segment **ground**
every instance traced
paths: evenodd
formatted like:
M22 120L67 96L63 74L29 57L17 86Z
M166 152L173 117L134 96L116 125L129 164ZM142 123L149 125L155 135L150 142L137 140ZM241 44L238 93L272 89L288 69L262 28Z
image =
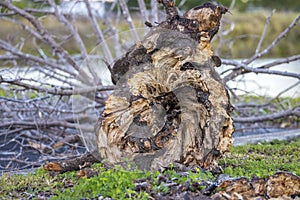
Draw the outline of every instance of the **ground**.
M300 174L300 139L290 141L275 141L253 145L234 146L231 150L219 163L220 168L212 170L205 170L197 167L187 168L179 165L173 164L166 170L162 172L158 171L142 171L137 169L132 165L128 165L124 167L118 166L111 166L101 163L96 164L89 168L78 171L69 172L61 174L47 171L41 168L37 169L34 174L22 175L17 175L3 174L0 179L0 189L1 187L0 199L16 199L20 198L45 199L92 199L100 196L115 199L147 199L151 197L158 199L170 199L173 197L185 197L203 199L211 196L219 190L216 187L219 180L231 180L229 177L265 178L278 172L289 172L299 176ZM299 178L297 182L299 185Z

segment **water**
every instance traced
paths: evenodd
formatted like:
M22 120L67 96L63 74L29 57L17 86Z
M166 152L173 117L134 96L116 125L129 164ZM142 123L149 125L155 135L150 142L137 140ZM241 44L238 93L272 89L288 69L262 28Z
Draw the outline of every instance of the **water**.
M81 1L78 1L64 0L59 7L61 12L64 14L66 14L70 15L70 14L78 16L88 16L88 13L85 2ZM106 1L102 0L104 1L90 1L90 3L94 16L101 18L104 16L105 12L105 3ZM51 11L53 11L53 8L47 8Z
M236 94L240 95L245 94L254 94L264 96L276 97L280 93L285 92L280 96L299 97L300 95L300 87L299 80L296 78L287 77L276 75L263 74L247 73L247 74L240 76L235 79L228 82L228 86L231 88L236 88ZM289 72L300 74L300 60L294 61L289 63L281 64L271 68L269 69L278 71ZM271 62L276 61L276 59L259 59L248 66L251 67L258 67ZM221 72L233 67L231 66L222 65L217 71ZM288 91L286 89L296 84L299 83L292 89Z
M233 80L231 80L227 83L230 88L235 88L236 95L248 94L252 94L264 96L274 97L283 92L281 96L298 97L300 96L300 86L299 79L290 77L276 75L264 74L247 73L247 74L239 76ZM6 70L2 68L1 71L2 76L5 76L9 74L10 77L21 77L38 80L41 75L35 70L29 71L25 68L17 68ZM284 71L300 74L300 60L291 62L279 65L271 68L271 70ZM105 83L104 85L108 85L110 82L110 73L108 69L103 64L102 67L97 67L97 74L101 76ZM277 59L260 59L248 66L251 67L258 67L265 64L275 61ZM223 65L216 70L220 73L232 67L232 66ZM48 83L58 85L62 85L56 80L51 80L51 78L43 79ZM298 83L299 84L287 91L287 87L288 88Z

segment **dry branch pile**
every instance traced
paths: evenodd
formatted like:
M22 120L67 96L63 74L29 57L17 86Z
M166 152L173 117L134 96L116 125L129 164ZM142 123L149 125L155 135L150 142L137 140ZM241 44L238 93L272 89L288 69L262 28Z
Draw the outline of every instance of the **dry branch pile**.
M124 158L134 161L139 167L149 169L157 169L166 167L171 163L176 162L188 165L198 165L205 167L213 165L232 144L233 122L229 115L231 108L229 97L220 77L213 68L220 65L220 59L213 55L210 43L213 36L217 33L222 15L226 13L228 9L208 3L188 11L183 17L179 16L173 1L160 1L167 10L167 19L154 28L139 42L128 51L125 56L117 61L112 68L114 73L113 80L117 86L114 92L108 99L97 129L98 149L101 158L107 158L109 162L121 162Z

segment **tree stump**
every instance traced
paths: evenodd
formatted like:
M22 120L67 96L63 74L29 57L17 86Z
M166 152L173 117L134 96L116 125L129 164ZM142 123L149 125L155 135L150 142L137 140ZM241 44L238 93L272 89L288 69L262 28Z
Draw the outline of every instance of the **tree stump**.
M112 79L116 85L116 89L109 97L106 103L105 109L96 128L98 150L101 158L105 158L112 163L117 163L125 160L134 161L141 169L157 169L166 167L171 163L177 162L186 165L198 165L205 168L215 164L224 152L228 151L233 142L232 136L234 129L233 122L229 115L231 108L227 91L214 67L221 65L219 57L213 55L210 42L213 36L217 33L222 15L228 12L226 8L208 3L190 10L183 16L179 16L173 1L169 0L160 0L167 12L167 19L151 29L149 33L140 41L130 48L125 55L114 63Z

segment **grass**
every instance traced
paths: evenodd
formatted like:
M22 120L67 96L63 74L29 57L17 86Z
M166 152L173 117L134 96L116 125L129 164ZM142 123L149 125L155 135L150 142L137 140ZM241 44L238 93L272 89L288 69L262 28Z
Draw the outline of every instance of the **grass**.
M93 165L89 170L94 172L96 175L89 178L77 176L77 172L69 172L62 174L54 174L41 169L36 170L35 174L28 174L27 176L19 175L12 175L4 174L0 179L0 199L16 199L27 198L37 199L43 197L55 199L88 199L100 197L110 197L113 199L149 199L149 193L144 190L136 190L135 183L139 180L144 180L150 183L149 190L153 193L168 193L170 188L160 182L159 177L163 176L177 183L191 183L217 179L218 174L213 175L210 171L204 171L198 168L194 171L189 171L184 175L178 173L171 164L170 168L162 173L158 171L142 171L129 166L127 170L118 166L112 169L106 169L102 163ZM260 177L266 177L278 171L288 171L300 176L300 139L292 141L274 141L270 143L266 143L233 147L230 152L224 158L219 161L219 165L224 168L222 173L227 174L233 177L241 176L250 177L254 175ZM195 190L201 190L207 187L203 185Z

